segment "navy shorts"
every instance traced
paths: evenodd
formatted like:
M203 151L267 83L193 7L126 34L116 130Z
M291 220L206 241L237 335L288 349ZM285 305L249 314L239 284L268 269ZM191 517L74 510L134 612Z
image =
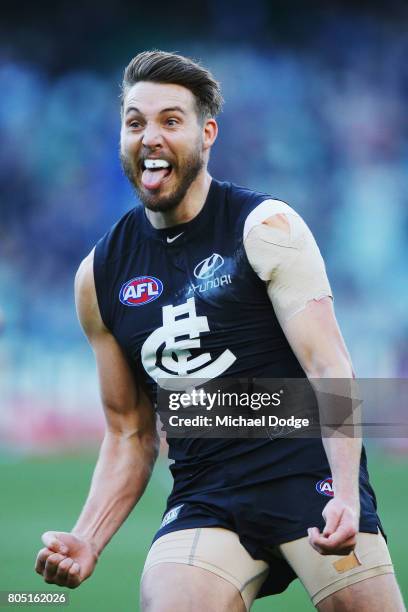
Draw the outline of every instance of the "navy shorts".
M273 451L259 449L240 456L220 463L207 461L194 466L177 463L170 466L174 479L174 486L168 500L162 524L153 541L168 533L185 529L216 526L228 529L237 533L242 544L254 559L262 559L270 565L269 575L257 597L283 592L296 576L292 569L277 550L277 545L307 536L307 528L315 526L322 530L325 524L321 513L333 494L330 470L324 450L320 440L285 440L273 441ZM366 467L366 458L363 450L360 472L360 501L361 507L360 532L377 533L379 528L385 536L377 511L375 494L370 484Z

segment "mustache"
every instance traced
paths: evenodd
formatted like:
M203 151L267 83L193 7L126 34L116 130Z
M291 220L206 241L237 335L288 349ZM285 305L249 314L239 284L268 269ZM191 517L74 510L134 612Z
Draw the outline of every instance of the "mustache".
M146 153L148 154L143 154L138 157L138 161L141 162L145 161L147 159L162 159L168 161L171 165L173 162L172 158L168 155L164 154Z

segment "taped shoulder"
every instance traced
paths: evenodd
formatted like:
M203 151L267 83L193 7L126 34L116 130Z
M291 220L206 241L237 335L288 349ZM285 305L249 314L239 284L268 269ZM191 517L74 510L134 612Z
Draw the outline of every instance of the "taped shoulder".
M279 320L284 322L305 307L310 300L317 300L332 294L323 259L313 236L303 219L288 204L275 200L267 200L258 206L247 218L244 229L244 245L249 262L256 273L266 284L267 291Z

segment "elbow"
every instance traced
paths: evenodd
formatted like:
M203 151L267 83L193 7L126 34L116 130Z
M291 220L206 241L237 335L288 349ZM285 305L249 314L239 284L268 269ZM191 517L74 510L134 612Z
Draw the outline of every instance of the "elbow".
M312 359L304 365L304 370L308 378L354 378L354 374L351 362L345 355L340 355L333 358L324 359L318 358Z
M157 431L156 431L150 436L149 445L150 443L152 462L152 468L158 457L160 450L160 438Z
M143 456L146 462L153 468L159 453L160 447L160 438L155 427L148 427L136 428L129 430L116 430L108 427L105 432L104 444L111 448L115 454L121 451L128 453L128 452Z
M138 440L137 444L143 449L143 453L150 467L150 471L152 471L155 463L159 454L160 448L160 438L155 427L154 430L145 431L138 434Z

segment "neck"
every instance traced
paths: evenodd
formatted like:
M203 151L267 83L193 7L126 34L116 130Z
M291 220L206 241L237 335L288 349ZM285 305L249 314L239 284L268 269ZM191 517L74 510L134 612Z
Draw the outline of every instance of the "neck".
M203 207L206 200L212 179L207 170L202 170L190 186L184 197L175 209L165 212L155 212L146 208L146 215L153 227L157 229L161 229L188 222L195 218L199 213Z

